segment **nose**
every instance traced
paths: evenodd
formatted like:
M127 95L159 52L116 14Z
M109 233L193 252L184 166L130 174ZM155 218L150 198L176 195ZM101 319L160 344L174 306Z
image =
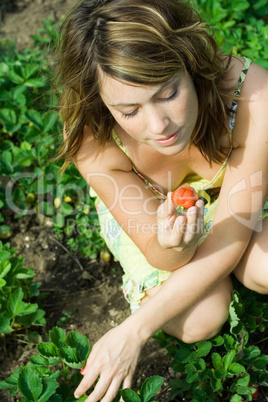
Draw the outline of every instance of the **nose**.
M151 108L148 112L147 123L148 129L151 133L156 134L163 134L166 130L170 124L170 120L166 112L161 108L155 106Z

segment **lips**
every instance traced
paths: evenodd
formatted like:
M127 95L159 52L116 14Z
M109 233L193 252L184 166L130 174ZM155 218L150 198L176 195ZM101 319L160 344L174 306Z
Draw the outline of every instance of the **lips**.
M170 136L163 139L155 140L156 143L162 146L167 146L173 144L176 140L179 134L179 130L180 131L179 129L177 132Z

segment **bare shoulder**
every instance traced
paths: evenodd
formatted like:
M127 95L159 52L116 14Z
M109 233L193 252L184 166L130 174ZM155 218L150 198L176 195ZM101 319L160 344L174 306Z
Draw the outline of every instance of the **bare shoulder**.
M74 161L77 167L81 174L85 177L88 173L101 172L109 172L114 170L131 171L132 167L130 160L126 156L118 147L113 140L108 141L102 148L99 143L93 136L89 127L85 126L84 128L82 142L80 147L77 153Z

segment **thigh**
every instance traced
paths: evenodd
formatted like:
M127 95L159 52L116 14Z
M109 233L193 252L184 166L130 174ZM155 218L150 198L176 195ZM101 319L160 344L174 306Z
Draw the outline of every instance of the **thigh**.
M246 287L259 293L266 294L268 293L268 218L266 218L262 221L259 221L258 224L257 231L254 232L247 248L243 256L238 265L234 271L234 273L238 280Z

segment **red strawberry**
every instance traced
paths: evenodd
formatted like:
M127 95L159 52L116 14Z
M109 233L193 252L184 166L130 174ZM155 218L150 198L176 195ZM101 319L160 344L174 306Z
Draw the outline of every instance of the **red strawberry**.
M188 185L182 185L172 193L171 198L173 203L180 207L187 209L195 205L196 202L199 198L194 188Z

